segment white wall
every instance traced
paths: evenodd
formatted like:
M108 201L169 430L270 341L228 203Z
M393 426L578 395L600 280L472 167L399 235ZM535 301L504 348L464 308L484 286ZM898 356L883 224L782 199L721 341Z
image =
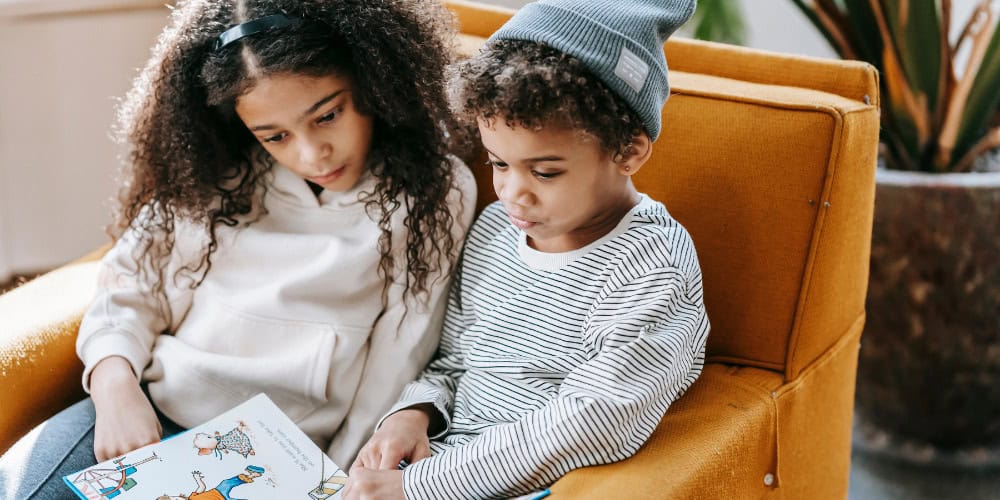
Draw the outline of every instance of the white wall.
M108 138L116 99L126 92L138 68L142 66L168 15L162 0L0 0L0 283L12 273L27 273L48 269L79 256L107 241L103 229L110 217L108 200L116 193L117 150ZM788 0L741 0L749 25L749 46L823 56L834 55ZM517 8L527 3L523 0L486 0L490 2Z
M793 4L792 0L740 0L741 7L747 27L747 46L762 49L811 56L836 58L836 54L823 37L813 27L808 20Z
M144 64L151 46L168 16L162 1L28 0L0 0L0 282L8 279L10 273L28 273L47 269L82 255L107 241L103 228L110 216L108 200L115 193L116 149L109 137L116 99L127 91L139 67Z

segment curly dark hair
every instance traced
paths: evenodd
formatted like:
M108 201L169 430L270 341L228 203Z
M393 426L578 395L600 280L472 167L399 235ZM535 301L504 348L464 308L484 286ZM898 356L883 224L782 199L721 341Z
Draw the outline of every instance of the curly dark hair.
M178 3L147 64L118 110L118 138L129 146L115 219L108 231L115 240L131 227L143 242L132 255L158 273L153 292L163 292L165 262L174 246L174 225L180 218L204 229L207 239L200 261L181 269L193 275L196 287L210 270L218 225L236 226L252 212L264 174L274 163L234 112L237 99L253 88L258 78L279 74L299 74L316 77L334 74L350 76L354 84L354 101L360 112L373 117L373 137L367 165L377 179L374 192L363 200L381 229L379 271L388 286L394 266L390 220L404 203L406 212L406 288L409 296L428 291L428 277L457 252L451 229L454 221L446 201L453 181L449 139L462 135L448 111L443 75L453 53L453 18L434 0L186 0ZM243 38L216 51L215 43L221 32L234 25L280 12L295 21L292 25Z
M449 68L449 98L452 109L463 123L474 124L478 118L487 121L502 120L509 126L519 126L531 129L540 129L547 126L558 126L583 131L597 138L605 151L618 157L623 156L632 140L644 131L644 126L638 114L622 99L589 70L579 59L543 43L517 40L497 40L489 44L478 54Z

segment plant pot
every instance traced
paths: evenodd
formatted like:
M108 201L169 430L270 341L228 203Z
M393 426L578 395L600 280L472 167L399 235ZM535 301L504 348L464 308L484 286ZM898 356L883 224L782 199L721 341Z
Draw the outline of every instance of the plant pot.
M866 327L862 336L856 394L856 412L862 422L886 433L897 442L921 443L932 450L995 449L1000 445L1000 173L930 174L878 170Z

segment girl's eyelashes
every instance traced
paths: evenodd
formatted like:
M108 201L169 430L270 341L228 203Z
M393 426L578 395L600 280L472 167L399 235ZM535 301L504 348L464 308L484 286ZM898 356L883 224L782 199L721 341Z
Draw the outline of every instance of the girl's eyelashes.
M323 115L317 119L317 123L327 123L332 121L340 115L342 111L342 107L338 107L330 112Z
M499 161L491 159L487 159L485 163L485 165L493 168L498 168L502 169L507 167L508 165L504 162Z
M554 178L561 174L559 173L561 172L549 173L545 173L537 171L532 171L532 174L536 177L545 180Z
M343 110L343 106L338 106L338 107L316 119L316 124L321 124L330 123L340 116ZM283 132L281 133L261 138L262 142L274 144L278 144L284 141L288 136L288 132Z
M263 142L270 143L279 143L283 141L287 137L287 133L282 133L262 138Z

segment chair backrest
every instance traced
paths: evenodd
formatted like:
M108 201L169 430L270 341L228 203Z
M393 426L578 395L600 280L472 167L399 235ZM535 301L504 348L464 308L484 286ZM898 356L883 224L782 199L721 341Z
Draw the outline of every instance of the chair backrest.
M676 38L665 44L673 94L663 111L663 133L655 144L653 157L635 178L638 189L661 201L692 234L703 270L706 305L712 325L708 348L709 360L778 370L790 381L842 338L844 333L864 317L874 193L874 176L878 139L878 74L868 64L783 55L731 46ZM459 20L462 50L469 53L513 14L512 10L461 1L446 1ZM475 168L482 207L495 199L488 169Z

